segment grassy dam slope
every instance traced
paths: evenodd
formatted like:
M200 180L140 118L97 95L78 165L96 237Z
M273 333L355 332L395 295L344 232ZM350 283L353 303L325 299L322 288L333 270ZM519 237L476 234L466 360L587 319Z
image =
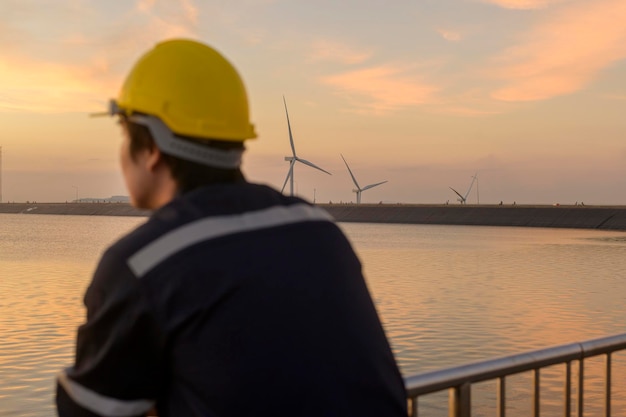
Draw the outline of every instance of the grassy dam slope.
M339 222L422 224L495 226L576 228L610 230L626 230L626 206L580 206L516 205L451 205L365 204L321 204L317 205L325 209ZM128 204L122 203L0 203L0 213L29 214L82 215L130 216L147 216L149 212L135 209Z

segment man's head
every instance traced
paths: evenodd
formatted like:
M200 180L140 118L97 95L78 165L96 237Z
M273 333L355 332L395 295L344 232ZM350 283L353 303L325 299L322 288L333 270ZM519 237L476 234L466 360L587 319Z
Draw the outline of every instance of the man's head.
M129 148L121 151L123 160L127 151L126 168L122 167L133 204L150 208L134 198L130 183L134 180L127 175L137 175L134 169L129 169L129 165L141 161L140 153L156 153L158 164L152 164L150 169L165 168L176 184L176 192L184 192L210 183L239 181L243 179L240 168L244 140L256 137L253 126L249 121L247 95L242 81L234 67L220 54L209 46L190 40L170 40L158 44L139 59L127 77L117 99L111 102L110 113L119 115L128 141L123 145Z

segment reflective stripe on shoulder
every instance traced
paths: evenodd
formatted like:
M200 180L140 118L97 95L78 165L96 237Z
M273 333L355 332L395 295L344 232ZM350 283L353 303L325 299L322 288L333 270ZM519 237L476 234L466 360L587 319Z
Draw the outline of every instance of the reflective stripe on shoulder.
M236 233L274 227L290 224L311 221L333 221L333 217L323 209L305 204L295 204L290 206L277 206L257 211L234 215L212 217L189 223L164 235L152 242L129 258L128 265L139 279L158 264L174 254L196 243Z
M77 404L86 409L99 415L104 415L114 417L123 417L140 415L144 414L152 408L155 402L151 400L142 399L136 400L122 400L104 396L81 385L70 379L65 372L61 372L58 377L58 381L70 398Z

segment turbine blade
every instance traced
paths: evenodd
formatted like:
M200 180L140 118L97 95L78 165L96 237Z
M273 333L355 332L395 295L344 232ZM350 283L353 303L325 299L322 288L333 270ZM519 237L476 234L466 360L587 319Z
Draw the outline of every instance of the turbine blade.
M368 185L363 188L362 191L364 191L372 188L385 183L389 181L384 181L377 183Z
M325 170L306 160L295 157L294 161L296 160L304 164L319 170L326 173L330 175L332 175L331 173Z
M289 179L293 174L293 168L295 160L295 159L290 162L290 165L287 176L281 189L281 193L283 192L286 185Z
M361 190L361 189L357 181L348 165L346 160L345 159L342 154L340 154L348 170L357 189Z
M288 114L287 107L284 95L283 94L283 99L285 108L288 126L288 128L290 143L292 151L292 154L295 158L296 154L295 147L291 130L289 117Z
M453 191L463 200L465 200L465 198L457 191L451 187L448 187Z
M476 179L476 175L472 177L472 181L466 194L465 195L464 200L466 199L470 192Z

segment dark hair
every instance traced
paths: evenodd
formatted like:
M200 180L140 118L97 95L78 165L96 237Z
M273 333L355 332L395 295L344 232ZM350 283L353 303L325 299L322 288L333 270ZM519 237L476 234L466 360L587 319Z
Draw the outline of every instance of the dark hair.
M245 181L243 174L239 168L231 169L225 169L217 168L182 159L168 154L162 153L164 161L170 168L172 175L178 186L180 192L184 193L203 186L212 184L241 182ZM139 152L145 149L153 150L156 145L148 128L144 126L132 122L123 117L122 124L127 128L130 139L130 156L134 159ZM177 135L178 138L185 140L190 140L203 145L224 150L233 149L244 149L243 142L229 142L217 140L199 141L192 138Z

